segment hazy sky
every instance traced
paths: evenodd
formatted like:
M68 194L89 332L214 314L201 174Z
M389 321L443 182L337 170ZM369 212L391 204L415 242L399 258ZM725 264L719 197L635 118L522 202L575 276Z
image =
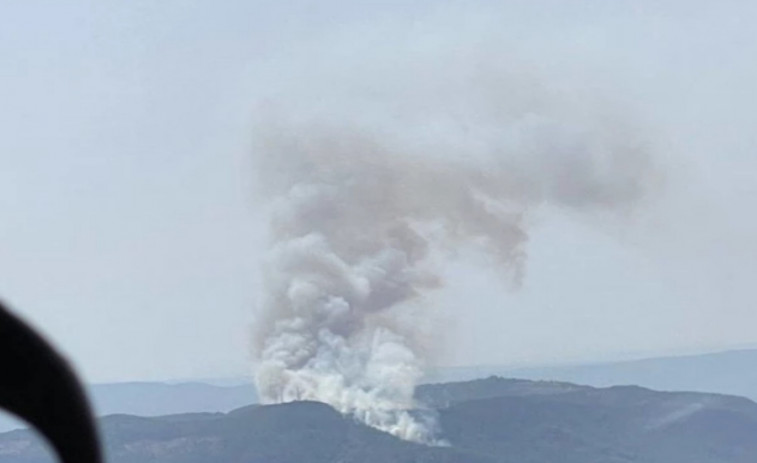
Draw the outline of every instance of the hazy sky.
M254 201L253 140L256 101L268 97L267 85L284 82L302 92L319 91L308 73L319 74L320 58L369 61L374 53L402 53L427 39L460 48L476 43L538 71L541 80L565 91L574 84L623 102L654 139L666 186L635 217L602 221L579 218L548 206L534 212L525 281L521 290L511 292L498 276L472 260L459 260L449 267L451 286L435 297L455 328L441 334L449 345L441 364L536 363L665 352L718 349L757 344L757 319L753 282L757 274L757 220L753 213L757 192L757 33L753 32L756 9L750 2L593 1L483 2L411 2L233 1L29 1L4 2L0 9L0 261L0 296L43 330L68 353L91 381L188 378L248 374L251 369L248 351L259 262L263 254L261 206Z

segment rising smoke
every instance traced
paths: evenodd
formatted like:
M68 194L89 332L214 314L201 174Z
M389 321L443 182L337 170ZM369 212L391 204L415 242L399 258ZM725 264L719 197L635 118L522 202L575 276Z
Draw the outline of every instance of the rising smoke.
M448 254L461 247L477 249L506 276L502 283L516 285L523 277L528 235L528 213L545 203L580 212L629 211L645 196L654 179L648 136L606 103L577 88L561 91L503 56L473 47L457 53L443 45L399 54L322 56L321 66L303 71L308 83L269 94L256 132L259 185L269 207L270 250L264 268L264 292L256 325L256 381L261 399L267 403L312 400L325 402L367 424L411 441L437 443L435 421L414 401L414 391L434 347L426 331L435 309L424 303L424 296L445 285L441 270ZM466 316L474 314L476 301L472 301Z

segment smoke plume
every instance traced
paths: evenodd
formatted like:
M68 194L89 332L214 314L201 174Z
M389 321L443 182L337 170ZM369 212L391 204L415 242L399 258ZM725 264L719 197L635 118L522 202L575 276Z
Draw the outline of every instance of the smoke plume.
M444 285L441 270L448 255L461 247L478 249L504 276L502 282L517 285L525 271L528 213L544 203L589 214L630 210L645 196L654 178L648 136L609 105L573 87L569 93L556 89L498 55L454 54L442 45L437 53L425 49L404 56L348 56L349 66L341 64L345 53L331 61L323 56L320 68L307 70L308 84L271 93L256 131L259 187L269 206L270 247L264 270L264 291L256 327L256 381L262 401L269 403L309 400L323 401L367 424L408 440L429 443L437 442L434 417L419 410L413 394L438 333L426 333L435 309L424 303L424 296ZM475 316L475 300L464 316Z

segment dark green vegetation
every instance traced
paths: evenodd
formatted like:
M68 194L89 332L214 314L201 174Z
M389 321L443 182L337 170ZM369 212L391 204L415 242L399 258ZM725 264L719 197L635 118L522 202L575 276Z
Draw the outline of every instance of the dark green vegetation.
M471 382L424 386L417 391L420 398L438 409L444 438L450 443L449 447L430 447L404 442L343 417L324 404L305 402L273 406L250 406L225 414L189 414L150 418L116 415L101 419L111 463L148 463L152 462L191 463L351 463L406 462L485 463L489 462L538 463L615 463L626 462L659 463L754 463L757 459L757 404L739 397L698 393L661 393L637 387L592 388L563 383L490 378ZM0 462L37 463L50 461L37 441L25 430L0 435Z

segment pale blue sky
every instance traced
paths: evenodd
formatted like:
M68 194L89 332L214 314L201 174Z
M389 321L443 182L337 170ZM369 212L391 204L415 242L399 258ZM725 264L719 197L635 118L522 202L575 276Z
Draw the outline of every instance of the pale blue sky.
M621 1L527 2L466 3L462 17L454 3L432 8L433 2L382 2L379 6L367 2L39 1L4 1L0 16L0 295L57 341L92 381L202 377L247 374L250 370L247 346L258 264L262 254L250 152L255 100L267 94L264 82L287 80L308 91L308 76L296 65L305 47L317 66L319 45L350 36L360 45L361 30L399 32L441 29L453 43L459 31L489 26L501 29L502 45L533 59L550 80L591 73L602 90L620 93L659 135L661 163L668 169L666 193L635 222L595 225L547 208L536 213L524 288L508 293L496 276L470 262L455 264L450 271L457 283L438 297L441 305L455 308L455 330L446 334L450 347L441 361L448 364L546 362L675 351L718 349L757 343L754 279L757 274L757 222L752 211L757 197L756 83L755 8L748 2ZM400 33L387 39L388 47L406 45Z

